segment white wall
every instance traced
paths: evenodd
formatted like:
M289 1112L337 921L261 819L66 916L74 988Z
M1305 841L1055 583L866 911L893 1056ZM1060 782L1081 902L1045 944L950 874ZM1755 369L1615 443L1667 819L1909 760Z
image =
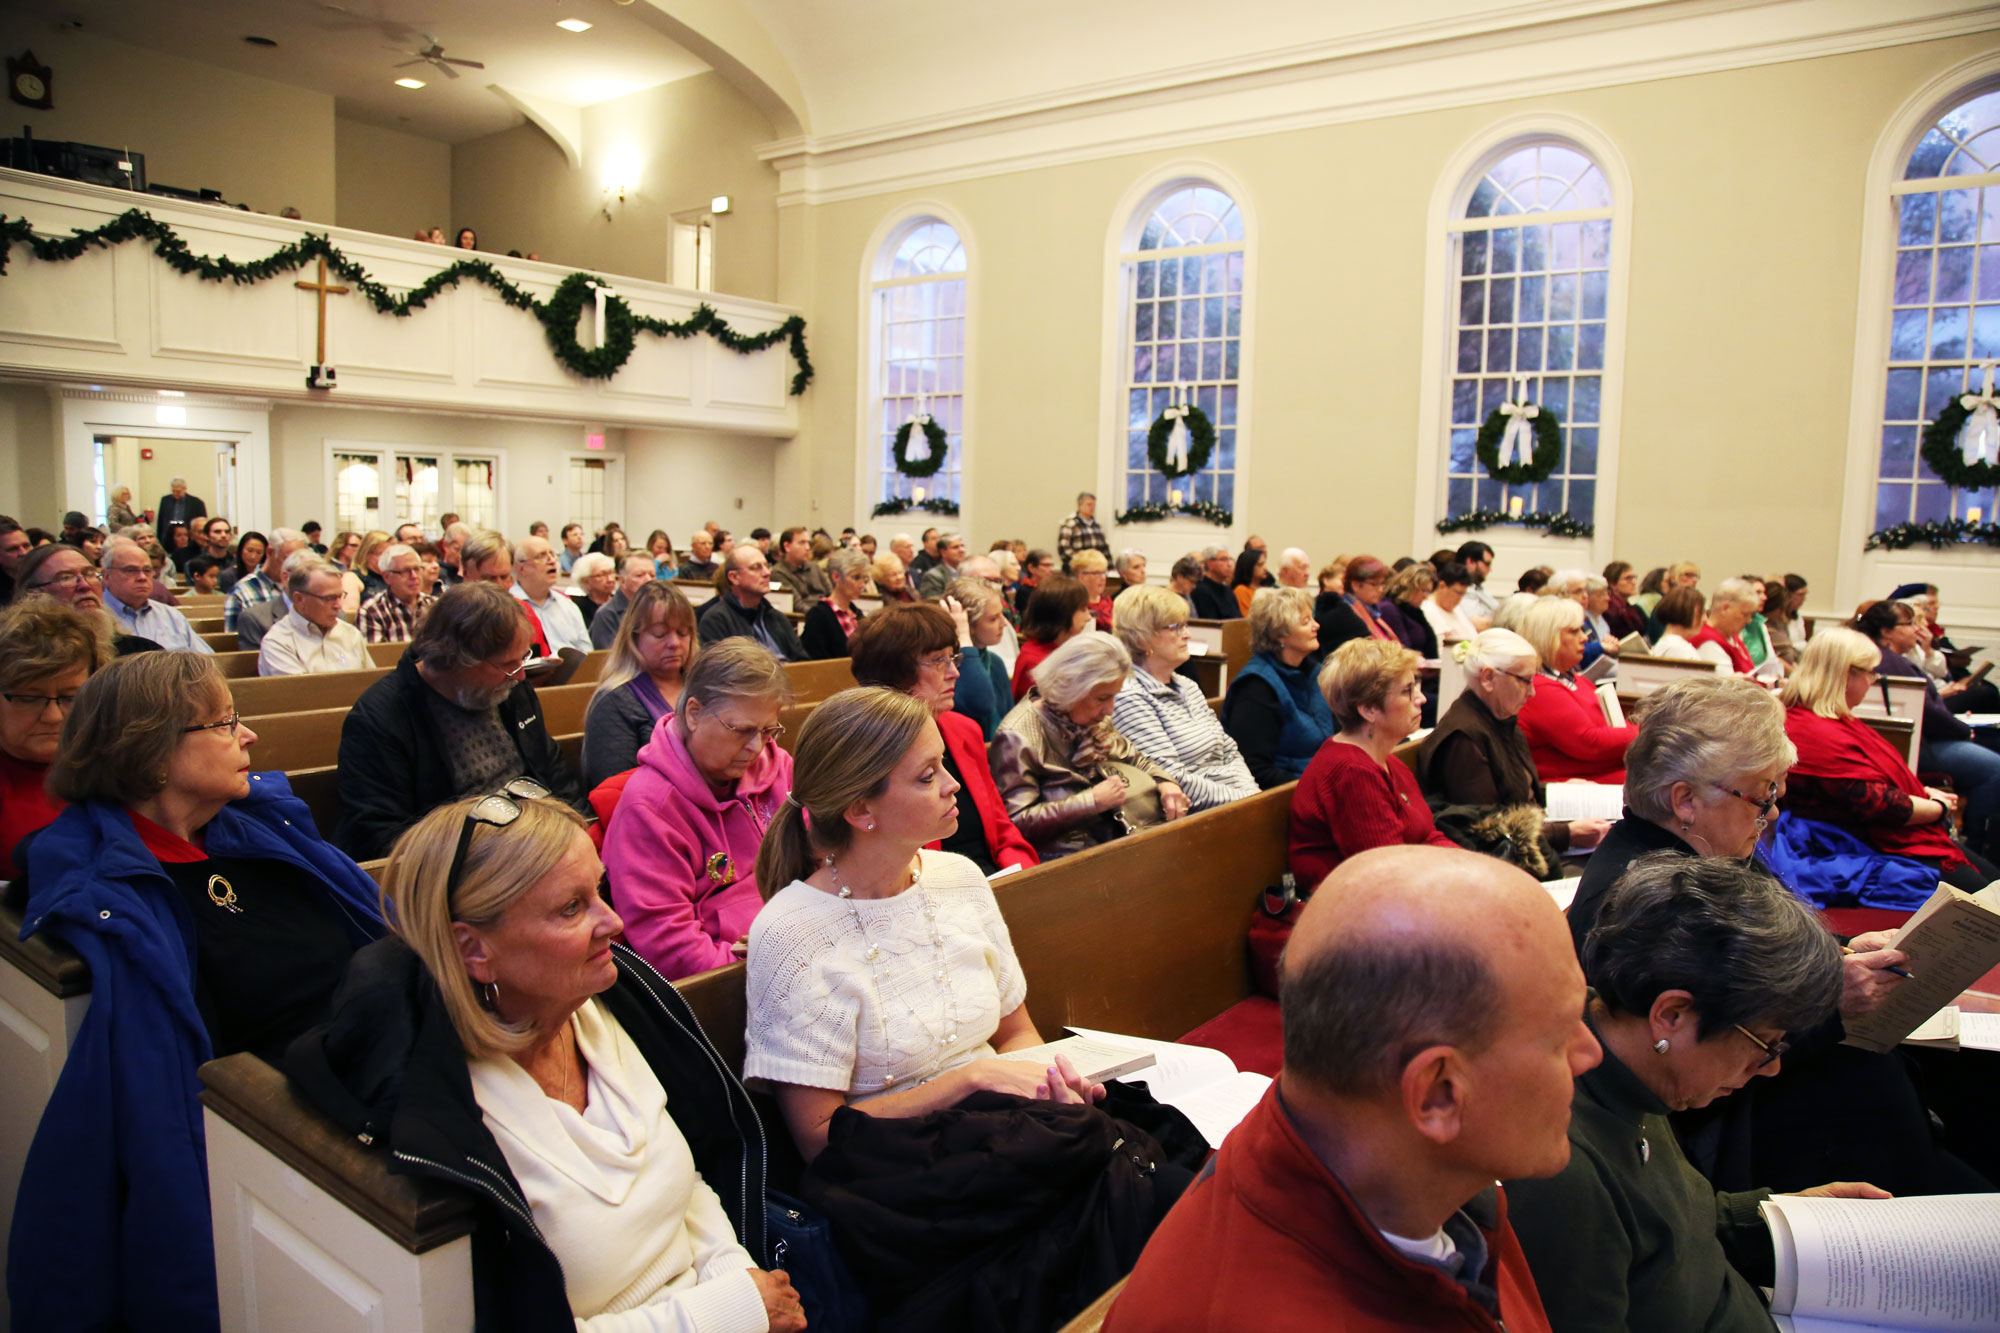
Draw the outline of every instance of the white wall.
M685 549L688 533L712 519L733 533L745 534L759 525L775 530L801 520L837 531L847 520L829 523L825 516L778 514L775 501L777 443L765 438L685 431L630 428L625 431L627 529L642 537L655 527L665 528L679 549Z
M0 384L0 511L27 525L57 529L61 517L59 483L62 472L54 413L48 391L37 384Z

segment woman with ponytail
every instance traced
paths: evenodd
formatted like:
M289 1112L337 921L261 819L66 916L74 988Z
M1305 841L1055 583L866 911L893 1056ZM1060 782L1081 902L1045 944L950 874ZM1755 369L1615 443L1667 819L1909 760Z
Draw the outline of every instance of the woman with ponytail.
M750 929L746 1080L773 1093L808 1167L800 1192L843 1229L843 1251L871 1291L883 1329L978 1326L1055 1328L1127 1272L1150 1230L1189 1178L1144 1130L1096 1111L1078 1114L1107 1095L1062 1057L1021 1061L999 1057L1043 1043L1025 1004L1025 979L987 878L965 857L925 848L954 834L959 784L946 768L944 742L927 703L896 690L874 687L844 691L813 710L797 742L790 798L780 807L760 848L755 878L768 899Z

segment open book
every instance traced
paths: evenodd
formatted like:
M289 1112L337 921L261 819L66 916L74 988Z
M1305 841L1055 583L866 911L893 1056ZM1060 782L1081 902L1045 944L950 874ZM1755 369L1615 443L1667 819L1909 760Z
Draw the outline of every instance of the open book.
M1623 810L1623 785L1580 782L1549 783L1545 790L1545 809L1549 819L1557 821L1588 819L1620 820Z
M1784 661L1774 653L1767 656L1764 661L1755 665L1748 677L1761 683L1780 681L1784 675Z
M1129 1048L1150 1054L1154 1061L1143 1073L1126 1081L1143 1082L1157 1101L1176 1107L1194 1123L1213 1148L1219 1148L1227 1134L1255 1107L1273 1081L1264 1075L1238 1071L1228 1056L1212 1048L1070 1027L1069 1031L1079 1037L1111 1047Z
M1622 703L1612 682L1606 681L1595 686L1600 710L1608 727L1621 728L1627 725Z
M1606 682L1614 676L1617 664L1617 657L1608 653L1600 656L1578 674L1584 679L1593 683Z
M1947 1006L1921 1024L1903 1039L1904 1044L1956 1050L1969 1049L2000 1051L2000 1013L1965 1011L1956 1006Z
M1875 1010L1846 1021L1845 1044L1876 1052L1887 1052L1956 997L1968 986L2000 962L2000 882L1972 894L1942 883L1932 896L1898 931L1890 946L1908 953L1911 978L1893 989Z
M1760 1206L1772 1234L1777 1279L1771 1306L1777 1327L1787 1333L1854 1333L1859 1329L2000 1331L2000 1195L1980 1194L1873 1200L1773 1196Z
M1136 1049L1125 1038L1115 1037L1098 1038L1074 1035L1054 1041L1002 1053L1000 1058L1052 1066L1057 1056L1065 1056L1082 1076L1100 1084L1154 1066L1157 1058L1149 1052Z

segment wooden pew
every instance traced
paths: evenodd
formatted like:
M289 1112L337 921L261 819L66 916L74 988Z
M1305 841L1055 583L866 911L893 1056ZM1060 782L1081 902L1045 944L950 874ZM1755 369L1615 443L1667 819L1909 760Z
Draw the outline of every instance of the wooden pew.
M463 1328L470 1320L469 1217L442 1186L389 1176L382 1154L346 1141L275 1072L250 1055L204 1065L201 1074L225 1328L293 1326L300 1309L329 1308L328 1288L338 1284L341 1314L356 1310L359 1324L386 1329ZM1011 876L994 889L1027 975L1031 1009L1046 1036L1073 1022L1155 1037L1174 1038L1244 997L1250 987L1245 947L1250 913L1260 891L1283 871L1290 785ZM676 983L708 1036L732 1067L741 1069L745 1013L744 968L740 963ZM1106 1303L1100 1300L1072 1327L1093 1329Z
M254 678L258 675L258 653L253 651L219 651L214 654L215 665L224 677L231 680ZM234 648L233 636L230 648Z
M293 771L319 768L336 763L341 732L349 707L332 707L259 716L251 720L259 739L251 755L258 769ZM596 685L585 683L554 687L536 692L548 731L557 739L582 733L584 716Z
M368 653L377 667L393 666L399 661L406 646L406 640L398 642L368 645Z
M233 654L240 651L238 635L233 632L212 632L208 633L199 633L197 637L218 655ZM251 654L254 660L255 654Z
M822 701L843 690L854 688L856 684L849 659L838 658L819 661L786 663L786 671L792 686L794 704L814 703Z
M369 686L386 676L392 668L378 666L372 669L304 675L252 678L231 685L236 710L247 719L280 713L351 706ZM564 688L582 684L595 685L609 655L607 650L598 650L588 655Z
M198 635L220 634L225 632L224 618L220 615L197 617L183 609L183 615L188 621L190 628Z

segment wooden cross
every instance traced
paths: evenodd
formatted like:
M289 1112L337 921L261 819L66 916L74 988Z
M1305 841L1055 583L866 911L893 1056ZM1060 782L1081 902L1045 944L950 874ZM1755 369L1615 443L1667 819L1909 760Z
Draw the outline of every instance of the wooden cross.
M323 256L318 259L317 283L298 279L295 283L296 287L318 292L317 357L315 365L326 364L326 329L327 299L328 295L347 294L350 290L347 286L329 285L327 281L327 261Z

